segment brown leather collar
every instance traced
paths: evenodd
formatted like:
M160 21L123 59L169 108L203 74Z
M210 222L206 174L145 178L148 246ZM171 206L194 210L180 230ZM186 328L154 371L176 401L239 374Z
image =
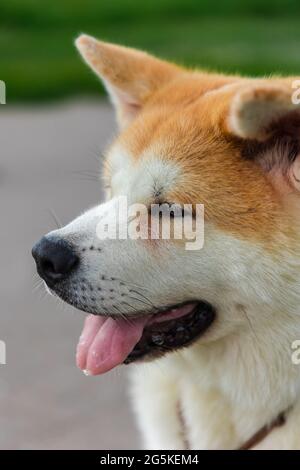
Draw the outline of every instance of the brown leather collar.
M251 437L243 444L236 450L250 450L261 442L276 428L283 426L286 422L288 413L292 410L292 406L279 414L272 422L266 425L261 428ZM187 437L187 432L186 425L183 414L180 401L178 401L177 406L178 415L181 425L182 431L182 435L185 449L187 450L191 449Z
M239 446L238 450L249 450L264 440L275 428L283 426L286 422L288 412L292 409L288 408L287 410L279 414L271 423L266 425L261 428L249 439L240 447Z

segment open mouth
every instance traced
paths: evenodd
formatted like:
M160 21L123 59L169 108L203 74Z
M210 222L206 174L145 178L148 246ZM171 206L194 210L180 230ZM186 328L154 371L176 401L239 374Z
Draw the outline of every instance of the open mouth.
M142 359L150 359L158 357L166 353L189 345L206 331L215 318L215 310L211 305L203 301L179 304L164 310L160 313L150 315L144 314L135 318L117 318L90 315L86 318L82 334L77 347L77 366L90 375L96 375L104 373L123 363L127 364Z

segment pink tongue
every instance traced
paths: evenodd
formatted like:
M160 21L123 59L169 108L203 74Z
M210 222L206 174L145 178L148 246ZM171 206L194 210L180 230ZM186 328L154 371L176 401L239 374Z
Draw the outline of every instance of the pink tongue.
M107 318L90 315L85 320L84 328L77 347L77 364L80 369L84 370L87 374L94 375L105 373L123 362L138 342L142 336L144 327L147 321L146 317L128 321L123 319L114 320L111 317Z

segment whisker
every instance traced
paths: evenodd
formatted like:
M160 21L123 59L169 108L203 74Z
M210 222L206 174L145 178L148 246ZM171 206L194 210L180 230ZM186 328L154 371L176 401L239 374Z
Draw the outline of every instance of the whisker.
M116 305L114 305L113 308L117 310L124 321L125 321L130 325L132 326L133 324L131 320L127 317L126 316L123 312L122 313Z
M127 296L133 300L139 301L140 302L149 307L151 307L151 309L153 309L153 305L152 305L149 303L148 303L141 299L137 298L133 296Z
M96 144L97 145L90 146L89 152L88 156L98 163L98 164L102 162L106 157L105 152L103 152L101 148Z
M101 175L99 172L93 171L83 170L79 170L77 171L75 170L71 172L71 175L75 176L84 181L94 181L99 183L101 179Z
M115 277L115 279L123 283L128 287L135 287L140 289L149 291L150 293L150 290L145 287L135 283L129 282L126 281L120 278Z
M246 318L251 330L257 341L259 341L257 335L255 331L248 315L245 309L243 307L242 311L245 317Z
M141 313L140 310L139 310L132 305L124 301L121 302L125 305L126 305L136 313Z
M54 221L58 229L60 229L62 226L62 224L54 210L52 208L48 208L48 210Z
M140 296L150 303L153 307L157 309L159 307L156 307L150 299L143 294L133 289L131 289L130 292L132 292Z

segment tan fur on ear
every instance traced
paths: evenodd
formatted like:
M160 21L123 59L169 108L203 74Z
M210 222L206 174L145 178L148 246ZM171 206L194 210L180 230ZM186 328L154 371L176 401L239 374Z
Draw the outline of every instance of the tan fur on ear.
M272 127L289 113L298 110L300 113L300 107L292 103L292 89L285 86L270 85L266 84L260 85L249 85L235 94L232 102L229 114L228 121L229 128L236 136L248 139L254 139L262 141L270 137L272 133Z
M295 192L299 195L300 189L300 105L293 103L293 91L292 82L278 80L276 83L253 83L244 85L232 95L227 121L227 130L234 135L247 140L261 142L262 146L256 148L256 160L267 173L270 180L282 196Z
M88 35L81 35L75 43L79 51L86 62L102 80L117 110L118 117L121 125L123 126L130 122L152 93L176 76L181 70L176 66L160 60L141 51L100 41Z

